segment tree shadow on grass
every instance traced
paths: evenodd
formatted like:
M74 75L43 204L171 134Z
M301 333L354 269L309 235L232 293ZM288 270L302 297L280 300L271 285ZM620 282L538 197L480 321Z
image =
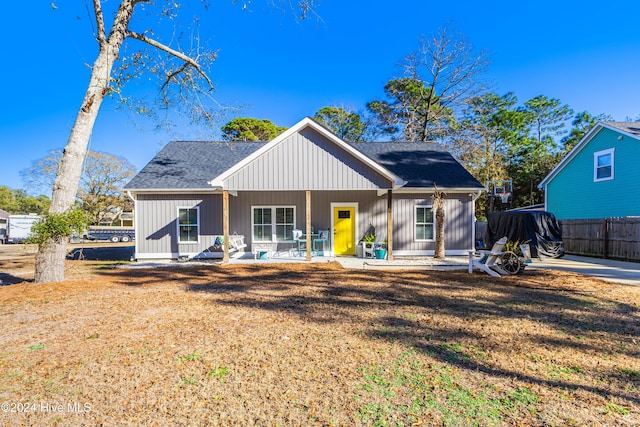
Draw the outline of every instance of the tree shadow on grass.
M33 279L26 279L16 276L4 273L0 273L0 287L2 286L6 286L20 283L25 282L33 282Z
M561 390L586 391L608 399L612 396L628 401L634 404L640 404L640 396L631 392L615 392L607 388L575 383L567 380L550 379L524 374L520 372L503 368L497 368L476 360L471 354L455 344L448 344L452 342L459 342L466 338L473 338L467 334L453 333L446 329L432 330L433 335L426 340L423 334L415 334L409 331L417 329L415 324L400 318L385 318L377 329L368 331L368 335L372 338L385 340L391 342L401 342L405 345L449 365L473 372L481 372L493 377L508 380L515 380ZM558 346L566 346L567 342L557 341ZM399 328L398 324L404 324L404 328Z
M574 290L554 289L553 284L563 273L540 271L525 277L494 278L458 272L410 272L344 271L311 264L293 271L289 267L264 264L239 267L205 266L103 272L129 286L149 285L174 282L187 292L210 294L212 305L244 307L260 310L289 312L307 322L353 325L356 331L372 339L400 343L445 363L470 371L479 371L498 378L512 379L562 390L583 390L609 399L613 396L636 404L640 403L638 396L631 391L575 383L569 380L548 378L495 366L471 356L463 349L456 347L456 343L464 342L471 346L494 348L505 345L496 337L485 336L471 326L476 322L498 321L508 325L522 320L528 323L544 325L557 333L552 336L524 336L520 339L533 347L543 345L554 348L563 348L586 355L603 351L599 346L575 338L590 333L607 334L614 340L632 341L639 335L638 308L631 303L609 299L605 291L596 293L578 287ZM638 357L637 348L630 347L623 352L630 357ZM522 286L522 280L536 280L537 285Z

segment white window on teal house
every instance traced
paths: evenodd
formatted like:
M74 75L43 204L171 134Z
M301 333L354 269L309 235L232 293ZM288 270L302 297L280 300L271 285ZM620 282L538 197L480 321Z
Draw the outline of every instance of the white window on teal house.
M183 207L178 207L178 219L177 223L178 229L178 243L198 243L199 239L199 207L193 207L189 208Z
M295 227L295 207L291 206L263 206L259 207L252 207L252 228L253 232L252 239L255 242L288 241L292 241L292 234Z
M593 153L594 155L594 180L595 182L607 180L612 180L614 177L614 148Z
M432 206L415 206L415 241L434 241L434 215Z

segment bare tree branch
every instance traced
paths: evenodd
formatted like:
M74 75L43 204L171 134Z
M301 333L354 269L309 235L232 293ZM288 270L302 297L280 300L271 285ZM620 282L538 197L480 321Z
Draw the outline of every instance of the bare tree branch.
M146 43L171 55L182 60L189 65L195 68L198 72L207 82L211 90L213 90L214 86L207 74L203 71L198 63L192 58L161 43L142 34L131 31L127 32L127 36ZM180 68L179 72L183 72L186 66ZM176 73L172 73L168 79L171 79Z
M97 25L97 39L101 47L107 42L104 19L100 0L93 0L94 12Z
M185 62L184 62L180 68L173 72L167 74L167 77L160 90L164 90L167 85L169 84L172 79L184 71L189 65L189 63Z

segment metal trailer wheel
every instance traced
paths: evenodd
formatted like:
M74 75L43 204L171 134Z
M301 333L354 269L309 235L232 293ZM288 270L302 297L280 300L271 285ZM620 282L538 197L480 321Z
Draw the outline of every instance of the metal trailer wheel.
M118 243L120 241L120 237L118 236L112 236L110 239L111 242L114 243Z
M501 264L502 268L510 274L519 274L521 267L520 262L520 258L514 252L508 251L501 254Z
M120 240L122 242L128 242L130 241L130 237L127 235L123 236L122 237Z

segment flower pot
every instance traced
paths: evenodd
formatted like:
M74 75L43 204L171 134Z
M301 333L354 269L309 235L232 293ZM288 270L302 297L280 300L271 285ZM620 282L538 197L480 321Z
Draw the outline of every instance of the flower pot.
M387 250L382 248L380 248L374 250L374 254L376 259L385 259L387 254Z

